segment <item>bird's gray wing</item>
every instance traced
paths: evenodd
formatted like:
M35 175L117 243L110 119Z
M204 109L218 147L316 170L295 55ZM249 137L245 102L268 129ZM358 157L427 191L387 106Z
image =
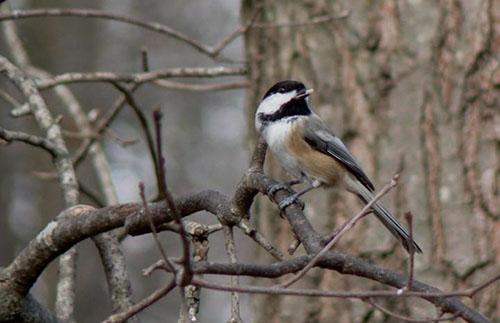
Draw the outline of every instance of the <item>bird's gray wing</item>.
M317 116L314 115L308 118L308 124L304 127L303 134L304 140L314 149L320 152L328 155L334 158L339 162L358 180L368 189L373 192L374 186L368 177L363 171L358 163L341 140L330 131Z

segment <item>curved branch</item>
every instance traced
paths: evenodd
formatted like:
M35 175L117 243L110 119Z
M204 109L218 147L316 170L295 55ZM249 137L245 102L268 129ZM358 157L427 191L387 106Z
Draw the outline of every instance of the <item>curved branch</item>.
M74 168L59 126L57 121L53 119L51 114L39 92L33 80L27 76L24 72L4 57L0 56L0 71L7 76L18 89L22 92L26 99L38 125L45 134L47 140L52 141L57 149L57 155L52 159L56 168L66 207L70 207L78 203L79 195L78 184ZM72 249L67 254L60 258L60 262L59 281L57 287L57 292L56 311L59 318L71 320L74 309L74 298L76 267L76 250Z
M3 272L0 278L0 292L10 291L18 294L25 295L46 266L57 256L78 242L89 237L124 225L130 234L138 234L149 232L149 222L141 205L136 202L99 209L81 205L65 210L40 233L17 257ZM414 280L412 291L383 291L370 294L369 296L381 295L390 296L419 296L447 312L458 315L469 322L488 322L488 320L478 312L466 306L454 296L471 296L500 278L495 276L493 279L465 293L445 293L427 284ZM359 258L335 251L329 251L319 260L318 265L342 273L370 279L386 285L401 289L406 286L407 276L382 268ZM179 198L174 201L182 218L202 209L216 215L221 223L234 225L240 219L233 215L231 209L232 202L225 196L215 191L204 191L200 193ZM307 256L272 265L256 265L199 263L194 266L195 272L201 273L205 265L205 272L233 274L238 275L248 273L271 276L299 270L305 266L312 256ZM316 254L322 248L322 239L313 229L300 208L293 205L286 209L285 216L290 223L296 235L310 255ZM241 193L252 200L257 190L265 194L277 182L261 173L250 170L244 177L244 182L252 189ZM151 215L155 223L163 223L173 220L173 216L164 202L150 204ZM277 203L289 196L289 192L279 191L275 194ZM201 286L217 288L199 280L192 280ZM309 294L315 295L322 291L310 291ZM292 293L290 289L283 289L285 293ZM260 292L261 287L256 287L255 292ZM247 292L248 288L243 289L239 287L241 291ZM346 295L350 292L338 292ZM367 297L365 292L361 297ZM265 149L264 145L259 149Z
M37 147L41 148L47 152L53 157L66 153L63 151L59 151L57 146L50 141L44 138L35 135L31 135L23 132L6 130L0 126L0 138L4 140L8 143L15 141L19 141Z
M11 264L2 271L0 289L11 288L13 292L22 295L26 294L48 264L54 259L80 241L93 236L125 225L131 235L137 232L149 232L149 222L140 203L129 203L97 209L84 205L78 205L63 211L52 221L22 250ZM227 213L228 199L218 192L207 190L199 193L175 199L175 203L182 217L187 216L198 211L205 210L218 216L220 220L231 221ZM165 202L149 204L150 211L155 223L160 223L172 221L174 216L169 212Z
M137 18L94 9L86 9L53 8L49 9L14 10L9 13L0 13L0 21L31 18L38 17L62 17L64 16L88 18L98 18L118 21L143 28L167 36L174 38L187 44L199 51L206 54L211 57L214 56L212 48L199 42L180 32L166 25L154 22L145 21Z
M125 258L120 248L119 242L114 232L106 232L93 238L100 255L104 270L107 279L113 312L119 311L132 305L131 296L131 286L126 268ZM112 181L108 163L100 143L96 142L90 146L89 153L97 178L106 201L105 205L110 205L117 204L118 200L116 194ZM3 31L7 43L12 55L19 66L32 75L39 78L43 78L52 77L49 73L33 66L18 34L14 21L8 21L4 23ZM92 130L91 124L77 99L67 86L60 85L53 89L56 95L64 105L75 124L84 135L90 134ZM78 182L80 191L85 194L85 188ZM3 13L8 13L5 7L0 10ZM11 110L12 115L15 110Z

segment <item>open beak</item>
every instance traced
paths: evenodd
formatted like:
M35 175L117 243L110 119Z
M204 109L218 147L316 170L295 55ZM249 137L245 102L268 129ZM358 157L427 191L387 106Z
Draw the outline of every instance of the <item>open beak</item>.
M307 97L314 92L314 89L309 89L307 90L303 93L298 94L295 98L295 99L299 99Z

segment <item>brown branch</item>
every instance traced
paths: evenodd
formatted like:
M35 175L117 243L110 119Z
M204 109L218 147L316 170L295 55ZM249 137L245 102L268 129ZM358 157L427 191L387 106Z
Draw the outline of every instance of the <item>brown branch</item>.
M359 276L371 279L400 289L404 287L408 279L402 275L374 266L368 270L371 265L354 257L347 259L347 255L342 253L329 251L331 252L326 253L330 268L341 273ZM315 254L320 251L323 245L323 240L304 216L302 211L298 206L292 205L285 210L285 217L291 225L296 236L302 243L306 251L310 254ZM479 313L467 307L457 300L452 298L448 299L437 297L419 295L423 298L441 308L444 312L455 313L460 311L463 319L475 322L487 322L487 319ZM250 174L246 179L248 186L255 189L262 193L267 195L271 187L279 183L260 173L256 172ZM436 292L436 288L414 281L413 290L420 291L426 291L421 294ZM278 191L274 196L272 200L278 203L290 195L288 192Z
M19 295L25 295L44 269L51 261L77 243L82 240L100 233L124 226L129 233L140 232L150 232L148 219L144 215L144 211L140 203L128 203L97 209L90 206L80 205L64 210L40 232L38 236L32 240L2 272L2 283L0 283L0 290L6 288ZM222 217L231 217L224 204L228 204L226 197L215 191L210 190L178 198L174 201L181 217L204 210ZM148 204L155 223L170 222L175 218L165 202Z
M45 267L57 256L79 241L87 237L125 225L130 234L148 232L149 223L140 204L124 204L97 210L86 206L79 206L66 210L47 226L16 258L1 274L0 292L14 293L24 296ZM471 297L483 289L500 279L499 275L476 287L463 291L444 293L435 288L414 280L412 291L403 290L408 280L404 275L378 267L359 258L338 252L329 251L319 260L318 265L345 274L367 278L398 289L394 291L386 291L348 292L306 290L306 295L315 296L342 297L420 297L434 304L444 312L460 313L460 317L471 322L488 322L481 314L466 306L453 296L462 296ZM190 266L194 273L213 273L237 275L247 274L276 275L280 276L287 272L296 272L308 264L312 256L270 265L197 263ZM219 193L212 191L207 191L177 199L173 203L181 216L185 216L203 209L216 215L221 223L237 223L238 219L232 212L232 201ZM322 249L322 239L313 229L300 208L293 205L286 209L284 215L291 225L297 238L301 240L306 250L310 255L314 255ZM245 174L244 181L249 188L246 197L252 200L255 196L254 190L267 194L272 186L278 183L260 172L253 171ZM164 223L172 221L175 216L166 202L149 204L154 223ZM297 294L299 290L270 288L272 293ZM279 191L274 195L277 203L291 195L287 192ZM243 286L227 286L229 291L247 292L247 287ZM268 292L269 287L250 287L249 292ZM197 279L190 282L197 282L201 282Z
M258 6L254 11L249 20L246 24L241 26L234 31L229 34L225 37L216 45L212 49L213 54L217 55L233 41L238 37L246 32L254 25L257 18L261 14L263 7Z
M107 112L97 123L93 132L99 135L102 135L123 108L127 102L125 95L121 95L113 104L111 108ZM91 146L95 143L98 138L91 137L83 141L74 154L72 160L76 168L78 166L86 155ZM129 90L132 95L139 87L139 85L133 85Z
M139 186L139 190L140 196L146 216L147 217L154 240L166 267L173 273L175 273L175 268L173 264L169 260L160 241L157 233L155 224L149 208L147 202L145 195L144 183L140 181Z
M321 297L334 298L353 298L363 300L369 298L397 298L420 297L426 298L439 297L446 299L458 296L470 296L469 291L451 292L447 293L443 292L425 293L427 292L406 292L402 293L398 290L394 291L375 291L371 290L351 291L336 291L328 290L291 288L256 286L252 286L238 285L236 286L211 282L193 277L192 284L209 289L230 292L236 292L253 294L257 294L299 296ZM476 318L481 322L490 322L485 318L479 319L480 316ZM456 311L461 318L465 313L460 311ZM487 287L493 283L489 280Z
M159 183L160 190L163 190L161 197L165 199L168 208L174 216L174 221L178 226L182 247L182 261L183 269L176 277L176 283L181 287L183 287L189 284L192 278L190 252L190 247L186 232L182 223L180 214L173 198L168 189L167 185L165 165L165 160L162 153L161 140L161 121L162 115L159 109L154 111L155 126L157 137L157 149L156 153L157 157L157 162L158 176L161 176ZM184 291L181 288L181 293Z
M258 244L266 251L276 259L279 260L283 260L284 256L282 252L271 242L260 233L256 229L247 219L243 218L238 222L237 227L242 230L243 233L248 236Z
M161 121L162 115L158 106L153 112L153 116L155 132L155 139L156 145L155 149L156 153L156 158L154 159L157 179L158 193L158 198L162 199L166 198L167 192L167 187L165 169L165 161L162 152L162 146Z
M373 307L385 314L392 317L405 322L422 323L435 322L450 321L455 319L460 316L460 312L458 312L450 316L446 317L429 318L421 319L416 319L398 314L387 309L377 304L369 298L365 299L365 301L371 305Z
M368 214L369 214L372 206L381 198L397 185L397 181L399 177L399 174L395 174L390 182L383 187L373 198L372 200L368 202L356 216L346 222L337 230L338 232L312 259L309 264L300 271L297 275L279 285L282 287L287 287L291 285L297 281L306 274L309 269L312 268L319 259L334 246L337 241L360 220Z
M76 8L50 8L47 9L15 10L11 12L0 13L0 21L13 20L41 17L62 17L66 16L88 18L96 18L117 21L132 25L173 38L185 43L200 52L216 60L228 60L220 56L221 51L228 46L231 42L251 28L279 28L302 27L324 23L339 19L346 18L350 12L346 10L336 15L327 15L314 18L304 21L289 23L254 23L260 11L259 8L255 11L250 20L247 24L240 26L212 47L204 44L166 25L156 22L151 22L133 17L94 9Z
M129 106L131 107L135 114L138 120L147 143L148 150L150 157L152 161L158 183L160 186L161 178L159 172L157 155L155 153L155 145L150 128L145 115L135 99L131 90L127 88L116 82L112 82L113 86L121 92Z
M2 273L3 281L0 285L0 290L8 290L22 296L23 291L27 292L41 272L54 258L79 241L87 237L125 225L132 232L145 232L149 227L149 223L140 204L131 203L96 210L87 206L78 206L67 210L62 213L43 230L16 258ZM340 273L365 277L398 288L405 286L407 278L400 274L376 266L355 257L336 252L329 252L318 263L323 267L339 271ZM497 276L481 285L463 292L449 293L445 294L434 288L414 280L413 292L402 292L403 297L410 296L423 297L443 309L443 311L452 313L461 312L461 317L473 322L483 322L487 321L480 314L465 306L454 298L443 298L447 296L466 296L471 297L481 290L497 281L500 277ZM181 215L185 216L201 210L206 210L219 216L230 217L229 200L218 193L213 191L207 191L178 199L174 202ZM299 257L300 263L295 260L286 263L286 267L271 265L255 265L229 264L224 267L222 272L213 270L218 266L209 268L213 273L244 274L270 273L279 276L285 272L295 272L304 266L311 260L307 257ZM149 204L154 223L170 222L174 218L165 202ZM292 214L294 207L292 206L286 209L286 214L291 221L296 232L302 232L295 228L296 224ZM315 233L311 232L313 240L305 239L300 235L306 249L310 249L314 242ZM193 264L196 273L210 272L199 269L208 264ZM275 182L262 176L261 180L263 186L271 185ZM277 200L287 197L287 193L277 192ZM308 227L307 220L303 219L301 226ZM400 292L394 291L387 294L399 296ZM291 271L288 265L296 266ZM221 208L221 204L227 205Z
M169 293L172 289L176 288L175 279L172 279L169 283L162 287L158 289L150 295L141 301L135 304L123 312L111 315L108 319L104 320L103 323L118 323L127 321L130 318L143 310L153 304L160 299Z

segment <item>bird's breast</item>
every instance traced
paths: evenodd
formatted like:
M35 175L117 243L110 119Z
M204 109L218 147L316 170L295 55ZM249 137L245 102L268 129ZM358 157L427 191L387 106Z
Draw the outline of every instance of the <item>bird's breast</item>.
M270 149L288 173L298 179L302 177L300 167L298 161L288 148L288 143L293 130L295 121L293 120L282 120L268 125L263 132L263 135Z
M313 148L304 140L303 133L303 127L305 126L305 122L297 122L291 125L290 134L287 138L286 145L286 149L296 160L302 172L306 174L311 179L315 179L326 185L335 185L341 181L342 183L347 171L331 156L323 153Z

